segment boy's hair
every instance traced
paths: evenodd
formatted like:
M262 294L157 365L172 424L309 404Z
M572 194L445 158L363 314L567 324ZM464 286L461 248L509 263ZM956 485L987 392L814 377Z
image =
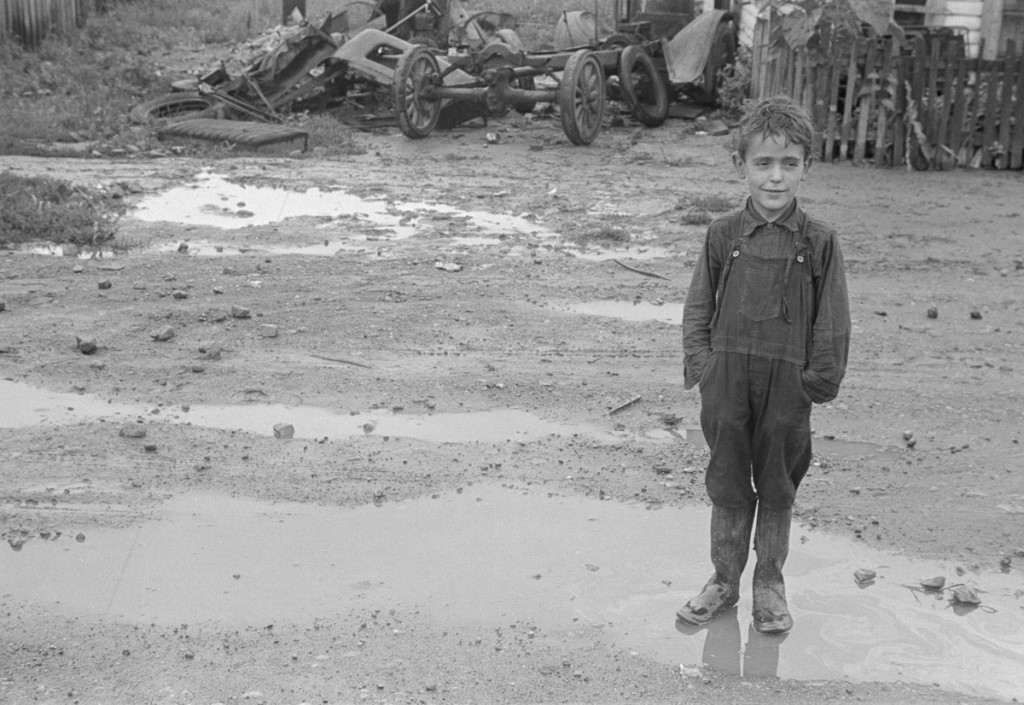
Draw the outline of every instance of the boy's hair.
M745 101L738 134L737 151L744 159L752 137L759 136L763 139L771 137L782 137L786 144L795 144L804 148L805 159L810 160L812 155L813 124L807 111L798 103L786 95L775 95L756 101Z

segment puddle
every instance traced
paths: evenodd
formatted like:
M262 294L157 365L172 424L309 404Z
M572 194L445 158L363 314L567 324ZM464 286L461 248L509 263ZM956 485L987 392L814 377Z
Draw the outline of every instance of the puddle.
M557 307L574 313L617 318L635 322L654 321L682 325L683 303L656 304L644 301L635 303L627 301L595 301L562 305Z
M180 407L155 407L109 402L87 394L62 393L40 390L25 384L0 379L0 428L14 428L50 424L57 425L105 420L126 423L149 418L150 423L173 422L229 430L238 430L261 435L274 435L274 425L281 423L292 424L296 438L347 438L367 435L410 438L437 443L532 441L554 435L565 436L582 435L597 441L618 442L625 436L608 431L596 424L569 424L550 422L525 411L510 409L469 412L424 414L378 409L356 413L319 407L258 402L226 405L190 405L187 411Z
M302 191L234 183L219 175L203 173L194 183L178 187L141 199L132 214L136 219L152 222L170 222L196 226L209 226L229 230L281 222L296 217L329 219L316 227L323 230L345 228L347 239L404 239L422 232L453 228L460 234L468 228L489 234L521 234L535 236L555 236L555 234L522 217L476 211L465 211L442 204L399 203L381 199L366 199L340 190L328 191L313 188Z
M804 680L835 679L936 683L947 689L1006 698L1024 695L1020 664L1024 658L1024 613L1013 577L994 573L976 578L985 608L955 611L944 593L928 595L908 589L924 577L953 574L947 566L895 557L842 539L794 527L786 586L797 627L786 637L765 638L749 631L749 595L706 630L686 634L674 625L674 612L709 575L706 508L645 510L641 506L479 485L433 499L419 499L351 509L265 502L207 494L182 495L164 504L157 519L129 529L93 529L80 544L71 539L29 541L20 551L0 550L0 593L60 611L171 625L209 621L232 624L303 623L366 608L416 611L440 627L487 628L525 622L542 638L558 639L558 629L592 625L620 646L670 665L707 663L718 669L751 677L772 676ZM866 567L878 570L879 580L865 588L854 583L853 571Z

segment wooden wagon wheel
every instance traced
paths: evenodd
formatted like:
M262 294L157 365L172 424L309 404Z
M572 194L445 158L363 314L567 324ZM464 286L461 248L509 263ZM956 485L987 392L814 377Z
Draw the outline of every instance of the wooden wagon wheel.
M409 138L416 139L428 136L437 124L441 109L441 99L432 95L431 89L440 82L440 69L438 60L430 48L423 45L413 45L402 54L397 63L394 75L393 93L396 116L401 131Z
M619 61L619 76L623 96L634 117L645 126L654 127L662 125L666 120L669 110L668 91L651 57L641 46L634 45L623 48Z
M561 83L558 89L558 102L563 130L572 143L578 145L589 145L595 139L601 128L604 114L605 102L605 83L603 67L593 52L588 49L582 49L573 53L566 62Z

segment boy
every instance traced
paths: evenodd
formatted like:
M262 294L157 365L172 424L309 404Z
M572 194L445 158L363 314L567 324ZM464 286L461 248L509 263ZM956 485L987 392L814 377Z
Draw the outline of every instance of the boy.
M810 405L835 399L845 372L849 345L850 321L843 259L835 231L823 222L808 217L795 201L798 189L811 167L812 123L803 108L787 97L775 96L746 106L732 160L749 193L744 209L710 223L685 302L683 328L685 389L699 385L701 400L701 428L711 451L705 481L711 504L711 557L715 572L701 592L676 613L681 622L700 627L739 600L739 581L747 561L752 530L757 560L753 578L753 628L764 635L790 631L793 621L787 606L782 570L788 551L791 516L796 492L811 460Z

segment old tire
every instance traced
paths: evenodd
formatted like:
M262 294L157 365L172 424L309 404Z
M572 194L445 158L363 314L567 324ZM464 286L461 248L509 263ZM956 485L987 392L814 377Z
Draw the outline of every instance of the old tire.
M134 106L129 110L128 117L132 123L145 125L160 120L178 120L209 116L216 109L216 102L212 99L202 95L179 92L174 92L148 100Z
M590 145L600 132L604 115L605 103L605 79L602 65L590 49L582 49L573 53L566 63L558 90L558 102L563 130L571 142L576 145Z
M430 89L440 81L440 70L438 61L431 49L422 45L413 45L400 56L395 69L393 91L395 113L399 127L406 136L412 139L418 139L428 136L437 124L441 109L441 99L430 96Z
M622 94L634 117L645 126L656 127L665 123L669 110L668 91L650 55L641 46L633 45L622 49L619 61L619 75Z
M730 22L721 22L717 28L711 46L703 74L703 85L702 98L709 103L717 103L722 81L721 71L735 62L737 47L737 39L734 27Z

